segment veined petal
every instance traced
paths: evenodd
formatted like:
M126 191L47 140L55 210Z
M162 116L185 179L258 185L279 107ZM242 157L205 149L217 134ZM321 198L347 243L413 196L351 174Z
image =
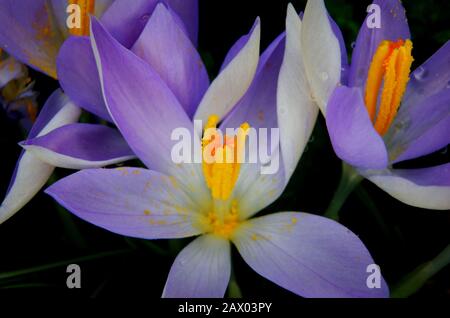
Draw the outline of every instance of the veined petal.
M311 86L313 97L321 110L325 115L328 99L337 85L340 81L341 73L341 52L339 42L333 31L325 5L323 0L315 0L313 1L308 1L305 10L301 31L301 43L302 55L308 80Z
M326 218L305 213L281 212L247 221L238 228L233 240L244 260L259 274L284 288L304 297L388 297L389 293L386 283L381 277L380 288L369 289L366 282L368 277L367 267L375 263L364 245L357 236L338 223Z
M427 98L410 108L410 112L404 112L401 116L397 116L393 124L392 130L388 136L387 143L390 154L391 160L395 162L417 158L429 154L446 146L450 143L450 89L447 89Z
M63 36L59 33L57 23L54 19L51 5L46 0L25 0L21 1L11 0L3 0L0 5L0 47L19 60L39 71L43 72L52 77L56 77L56 70L55 63L58 50L63 40Z
M429 168L417 169L394 169L379 171L367 171L363 173L369 180L398 200L406 204L420 208L438 210L450 210L450 164L441 165Z
M177 165L172 159L172 149L175 143L172 139L172 134L175 130L186 129L190 132L191 142L198 146L193 149L200 149L200 140L197 135L193 133L193 124L176 98L161 78L147 63L125 48L112 38L98 21L93 19L91 25L91 39L101 79L103 95L111 116L124 137L136 155L151 169L170 175L176 176L189 187L193 187L201 198L208 191L204 183L200 164L187 164Z
M258 18L249 34L251 34L247 42L242 48L212 83L203 98L196 112L194 119L202 120L205 125L210 115L216 115L221 119L229 112L244 95L252 83L258 65L259 57L260 31L260 22Z
M63 168L76 169L97 168L122 162L134 158L134 154L118 131L112 128L100 125L88 124L70 124L54 130L43 136L24 141L22 144L23 148L40 160L54 166Z
M57 69L59 81L66 94L80 107L108 121L112 121L103 99L100 81L93 52L90 43L89 38L85 37L71 37L65 41L60 50L57 60Z
M191 118L195 111L209 85L209 78L200 56L183 29L180 28L173 15L164 5L160 3L156 7L153 14L132 49L135 53L149 63L152 68L156 71L167 84Z
M282 157L285 173L285 181L286 185L292 175L309 140L317 118L318 113L318 109L311 98L310 86L307 77L302 57L303 57L301 35L302 23L295 10L290 4L288 8L286 22L286 47L278 81L277 96L277 104L278 124L280 131L280 142Z
M196 220L197 211L196 206L190 198L181 190L176 179L149 170L136 168L120 168L116 169L86 169L71 175L57 182L45 191L63 206L76 215L86 221L115 233L133 237L149 239L178 238L196 235L201 233L193 224Z
M177 14L181 19L184 23L189 37L195 46L197 45L198 33L199 15L198 0L165 0L170 6Z
M372 3L380 8L379 14L380 14L379 20L381 24L380 28L371 25L372 19L376 16L373 11L369 12L367 17L361 27L356 41L352 56L351 67L349 77L349 87L364 87L368 75L368 71L374 54L380 43L384 40L396 41L400 39L411 39L409 28L405 13L405 11L400 0L376 0Z
M329 18L330 24L334 34L338 40L340 48L341 54L341 78L340 82L344 85L347 85L349 72L349 67L347 50L344 38L342 32L339 27L338 25L330 15Z
M29 152L23 151L19 158L7 193L0 207L0 224L4 222L18 211L33 198L36 193L44 186L53 171L54 167L41 161ZM60 90L56 90L49 98L40 113L35 124L30 133L30 138L43 135L61 126L77 121L81 112Z
M213 235L202 235L191 243L180 252L171 268L163 293L162 297L167 298L223 298L230 278L231 269L230 248L229 241Z
M326 116L326 121L328 130L333 147L338 157L350 164L357 167L372 169L382 169L387 167L388 161L388 154L383 140L374 128L368 114L359 88L352 88L341 86L336 89L330 99Z

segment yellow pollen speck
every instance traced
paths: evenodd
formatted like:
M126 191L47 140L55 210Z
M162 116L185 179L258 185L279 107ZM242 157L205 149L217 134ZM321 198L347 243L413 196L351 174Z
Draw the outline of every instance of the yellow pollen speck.
M148 216L151 215L151 211L147 209L145 211L144 209L144 214Z
M298 221L299 220L295 217L293 217L291 221L293 223L291 224L296 224Z
M396 115L407 86L413 58L411 54L413 45L410 40L400 40L395 42L391 41L383 41L379 46L372 59L367 78L365 90L365 102L367 110L377 132L382 136L387 133ZM378 100L381 94L380 101Z
M132 174L136 175L140 175L141 173L141 171L139 170L134 170L133 169Z

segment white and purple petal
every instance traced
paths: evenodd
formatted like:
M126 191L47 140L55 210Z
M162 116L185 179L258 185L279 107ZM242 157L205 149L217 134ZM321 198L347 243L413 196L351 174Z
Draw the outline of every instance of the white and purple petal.
M379 187L398 200L406 204L420 208L438 210L450 210L450 164L441 165L429 168L415 169L392 169L380 171L367 171L363 172L364 176Z
M54 170L53 166L43 162L27 151L23 151L18 160L6 195L0 207L0 223L4 222L18 211L35 196L37 192L43 187ZM77 121L82 111L76 106L58 89L49 98L40 113L35 123L30 132L29 137L32 138L44 135L57 128Z
M60 127L43 136L27 140L20 144L24 149L40 160L56 167L71 169L99 168L129 160L135 157L133 153L123 138L117 130L102 125L84 124L71 124Z
M367 267L375 263L367 249L358 237L349 230L335 221L322 217L304 213L282 212L250 220L242 224L233 237L233 241L245 261L259 274L284 288L304 297L358 297L365 298L389 296L388 288L384 280L380 276L380 287L371 289L367 284L368 274Z
M230 244L228 240L212 235L203 235L192 242L179 253L172 266L164 289L162 297L167 298L223 298L226 291L230 277L231 269L231 259Z
M176 179L153 171L144 169L123 167L115 169L86 169L71 175L57 182L47 189L46 193L71 212L86 221L115 233L132 237L151 239L177 238L193 236L202 233L194 224L197 220L198 212L195 205L189 196L180 187Z

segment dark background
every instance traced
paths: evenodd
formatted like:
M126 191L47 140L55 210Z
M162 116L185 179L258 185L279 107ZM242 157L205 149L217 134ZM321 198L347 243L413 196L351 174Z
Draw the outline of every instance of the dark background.
M75 218L41 192L23 209L0 227L0 289L38 288L43 293L65 293L91 297L120 296L159 297L175 254L190 240L166 241L148 241L125 238L108 232ZM380 266L389 285L393 286L406 274L424 262L436 256L449 242L450 214L446 211L431 211L405 206L365 180L350 197L341 212L341 222L359 236ZM240 36L248 32L257 16L262 19L262 50L284 29L287 1L212 1L200 0L200 32L199 47L212 78L215 76L228 49ZM323 214L339 181L340 163L333 152L321 117L298 168L283 196L262 213L291 210ZM449 21L450 1L436 1L409 0L404 2L412 33L414 45L414 68L420 65L450 38L450 26ZM5 193L20 150L17 143L25 138L18 126L0 113L0 198ZM354 1L336 0L327 2L328 9L343 31L349 53L365 14L369 1ZM233 252L236 275L244 296L282 297L287 300L296 296L260 277L245 264L238 254ZM450 269L447 268L432 278L414 297L450 298ZM56 266L58 262L62 264L77 263L82 267L82 289L75 291L66 289L66 265ZM56 82L32 71L40 95L38 100L41 106L57 86ZM408 167L421 167L450 162L447 148L435 154L407 164ZM3 274L31 268L30 273L1 279ZM305 1L291 1L297 10L304 10ZM58 168L55 177L59 178L71 172ZM46 264L51 268L36 271L36 267ZM102 255L109 251L113 255ZM92 259L81 260L87 256Z

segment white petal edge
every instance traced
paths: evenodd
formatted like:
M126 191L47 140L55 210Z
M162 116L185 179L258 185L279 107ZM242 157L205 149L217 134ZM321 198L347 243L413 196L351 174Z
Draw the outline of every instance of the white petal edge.
M205 125L209 116L213 114L217 115L221 119L230 111L246 92L252 83L257 67L259 60L260 32L260 23L258 18L247 43L236 56L225 68L211 84L204 96L194 116L195 120L202 120Z
M328 99L331 94L340 81L341 71L341 54L339 42L334 33L330 24L327 11L323 0L309 0L306 6L303 21L301 35L303 57L305 68L314 98L322 112L325 116Z
M308 142L313 131L318 114L318 109L311 98L310 87L306 74L304 64L302 58L302 44L301 40L302 28L302 23L293 6L289 4L287 13L286 24L286 47L278 81L277 101L278 124L280 131L280 141L282 157L285 171L285 184L287 184L295 169Z

